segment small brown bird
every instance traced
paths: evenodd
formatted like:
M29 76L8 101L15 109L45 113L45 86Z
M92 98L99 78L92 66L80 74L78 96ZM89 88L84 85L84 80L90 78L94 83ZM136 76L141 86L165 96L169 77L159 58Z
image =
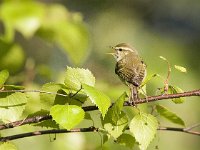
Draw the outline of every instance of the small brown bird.
M130 87L131 92L130 99L130 103L131 101L134 106L138 98L138 88L141 84L143 80L146 75L146 66L142 60L139 56L137 51L126 43L122 43L112 47L115 51L115 53L109 53L112 54L114 56L117 62L115 68L115 73L118 75L122 82L123 82L128 86Z

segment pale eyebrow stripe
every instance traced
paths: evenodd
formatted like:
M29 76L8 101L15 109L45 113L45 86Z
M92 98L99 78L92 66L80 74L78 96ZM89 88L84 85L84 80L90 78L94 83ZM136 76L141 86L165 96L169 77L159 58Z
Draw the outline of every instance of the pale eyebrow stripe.
M129 51L134 51L130 48L126 47L116 47L114 48L118 50L121 49Z

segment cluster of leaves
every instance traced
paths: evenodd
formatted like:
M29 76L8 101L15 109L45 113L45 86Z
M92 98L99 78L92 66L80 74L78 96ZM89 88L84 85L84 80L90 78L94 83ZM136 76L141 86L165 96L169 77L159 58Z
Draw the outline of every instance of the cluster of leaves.
M78 13L72 13L68 11L65 7L59 4L44 4L40 2L30 0L21 2L19 1L5 1L1 3L0 8L0 23L2 23L4 27L4 33L0 33L0 68L7 69L15 73L17 71L23 66L25 59L25 54L22 45L14 39L16 39L16 32L21 34L25 39L25 40L29 40L34 37L38 37L43 40L47 42L52 43L56 45L62 49L64 53L68 56L72 63L77 64L81 63L85 58L89 44L89 35L87 31L86 27L82 19L82 16Z
M127 98L127 94L123 93L113 104L109 97L102 92L95 88L95 78L91 72L87 69L66 67L67 69L63 83L47 83L43 85L40 94L40 99L43 109L28 116L31 117L41 114L49 114L52 116L52 120L47 120L33 125L38 126L56 128L64 128L68 130L72 129L79 125L83 120L88 119L93 121L89 113L84 112L83 106L89 103L96 105L101 115L99 118L102 124L97 126L100 130L99 130L104 136L104 143L110 138L117 142L116 143L124 145L131 148L136 144L138 144L141 150L145 150L154 138L156 134L158 126L158 119L154 116L152 114L143 112L136 108L129 106L137 112L134 117L130 117L124 109L124 102ZM23 89L23 87L4 85L9 75L9 74L6 70L0 71L0 83L1 87L0 96L0 119L4 122L16 121L22 114L27 101L26 94L16 90L17 89ZM165 107L158 104L155 106L157 114L163 117L174 123L184 126L184 121L174 113L169 110ZM12 92L2 92L10 89ZM0 147L5 146L3 143Z

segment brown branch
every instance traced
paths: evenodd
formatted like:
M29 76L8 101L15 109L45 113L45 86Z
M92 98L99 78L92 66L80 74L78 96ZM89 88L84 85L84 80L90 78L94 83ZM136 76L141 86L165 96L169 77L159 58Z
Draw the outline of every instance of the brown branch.
M56 130L55 129L51 130L43 130L41 131L29 132L21 134L11 135L13 136L0 137L0 142L5 142L18 139L28 137L41 135L50 134L65 133L80 132L97 132L98 130L98 128L96 128L92 126L93 127L84 128L80 128L69 130L64 129Z
M67 97L68 95L55 92L51 92L38 90L1 90L0 88L0 93L12 93L16 92L25 93L42 93L54 95L59 95L60 96Z
M150 96L146 98L140 99L140 100L136 102L136 104L147 103L147 99L149 103L154 101L168 99L184 97L199 96L200 96L200 90L192 90L194 91L183 92L185 93L170 94L154 96ZM22 120L17 121L5 124L0 124L0 130L12 128L19 126L21 126L26 124L37 123L46 120L52 119L53 118L49 115L44 115L46 116L37 116L29 118ZM81 108L85 111L90 111L97 110L99 109L95 106L86 106ZM125 101L124 106L131 106L133 105L128 102L126 102Z
M78 128L70 130L63 129L55 130L57 129L49 130L44 130L32 132L29 132L21 134L11 135L13 136L0 137L0 142L5 142L18 139L22 138L35 136L49 134L57 134L64 133L81 132L98 132L101 130L98 128L96 128L92 126L91 127L85 128ZM157 130L171 131L182 132L191 134L200 136L200 132L195 131L191 131L187 129L189 128L183 128L167 127L159 127Z
M0 130L12 128L20 126L27 124L36 123L46 120L52 119L53 118L49 115L46 115L42 116L37 116L29 118L25 118L27 119L17 121L4 124L1 124L0 126Z
M158 130L162 130L171 131L183 132L186 133L200 136L200 132L196 131L187 130L189 129L187 128L182 128L168 127L159 127ZM189 128L190 128L190 127L189 126Z
M171 99L183 97L199 96L200 96L200 89L197 90L189 91L181 93L173 94L167 94L155 96L150 96L146 98L141 99L137 102L135 103L137 104L146 103L147 101L150 102L156 101L158 100Z

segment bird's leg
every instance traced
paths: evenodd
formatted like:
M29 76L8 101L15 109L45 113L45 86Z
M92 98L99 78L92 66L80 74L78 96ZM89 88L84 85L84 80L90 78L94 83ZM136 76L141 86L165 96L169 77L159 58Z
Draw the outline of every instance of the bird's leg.
M137 107L136 103L138 99L138 94L137 87L133 86L131 86L130 90L131 88L130 102L132 104Z

